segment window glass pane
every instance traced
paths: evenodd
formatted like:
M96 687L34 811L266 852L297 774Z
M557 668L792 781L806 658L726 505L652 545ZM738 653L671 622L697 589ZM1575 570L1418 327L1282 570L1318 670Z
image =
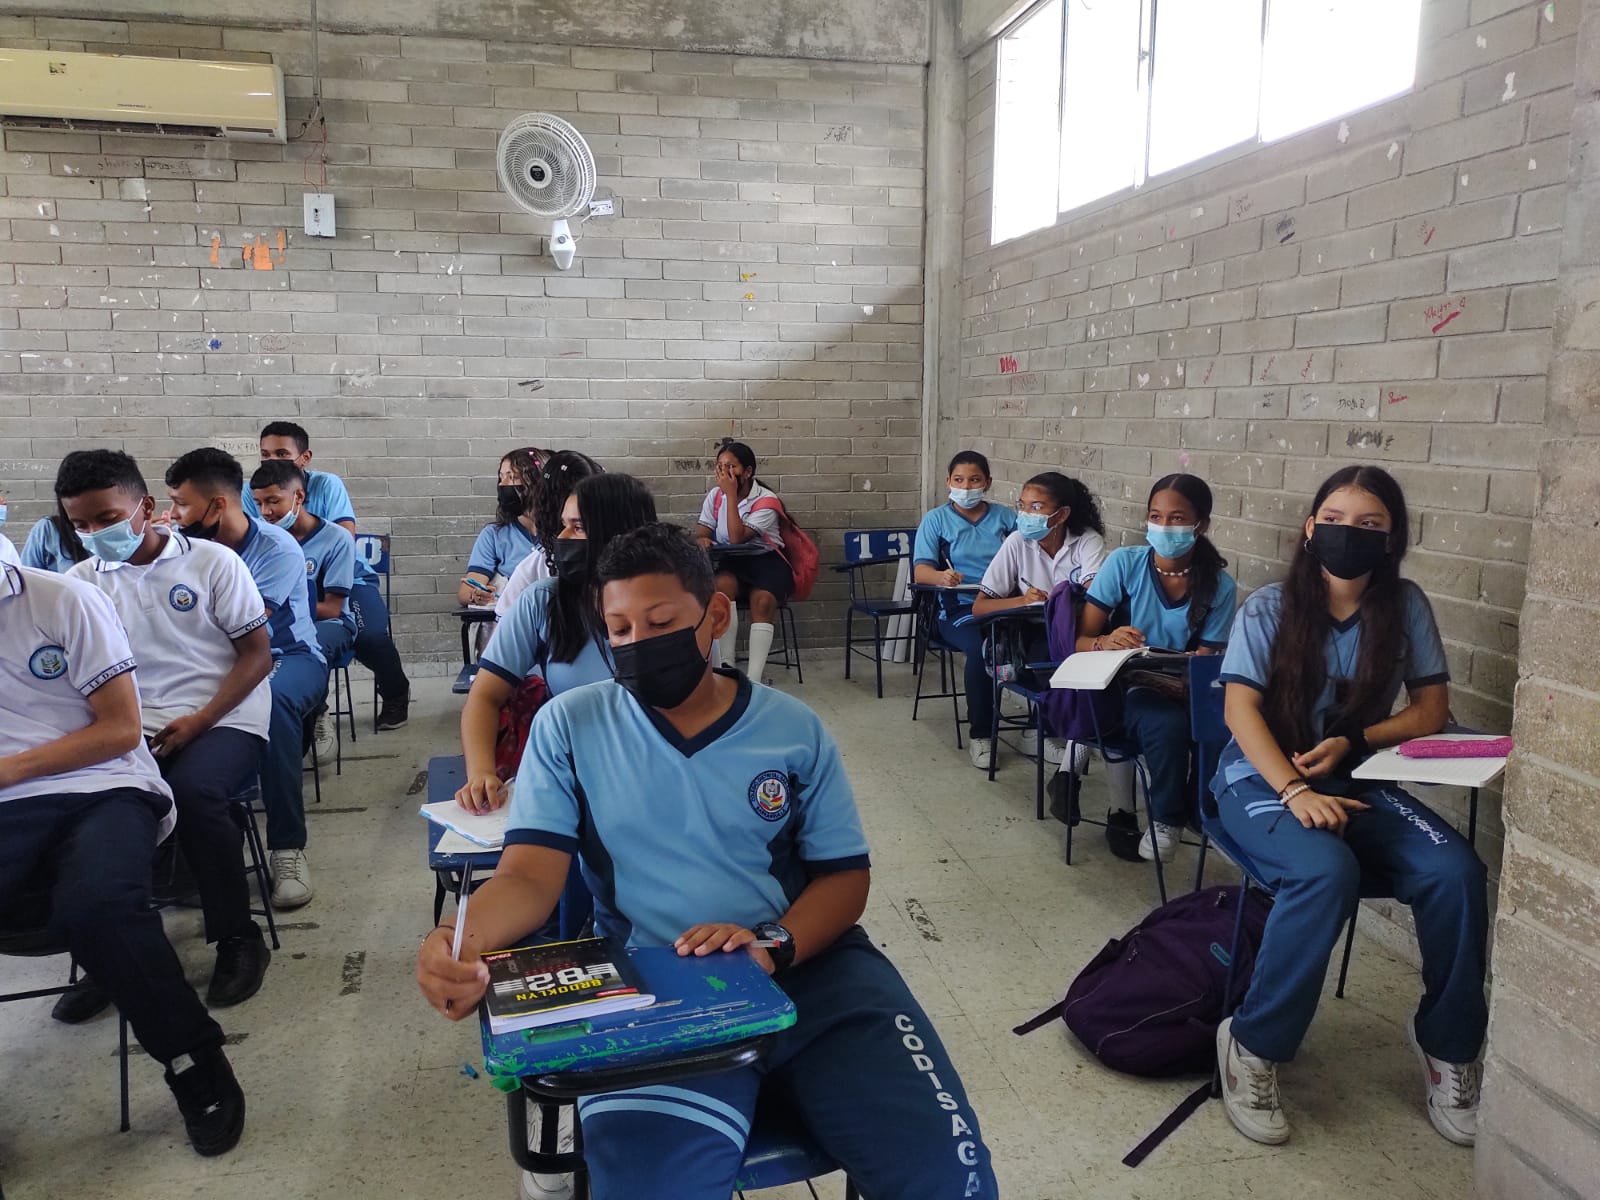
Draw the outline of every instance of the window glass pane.
M1068 0L1061 155L1060 207L1064 211L1134 185L1143 159L1145 108L1141 86L1140 36L1143 19L1140 0Z
M1261 135L1264 141L1287 136L1408 89L1414 82L1422 0L1270 0L1261 94Z
M991 242L998 242L1052 224L1056 216L1057 157L1061 50L1061 0L1051 0L998 41Z
M1160 0L1156 11L1148 173L1153 176L1256 137L1260 79L1262 0Z

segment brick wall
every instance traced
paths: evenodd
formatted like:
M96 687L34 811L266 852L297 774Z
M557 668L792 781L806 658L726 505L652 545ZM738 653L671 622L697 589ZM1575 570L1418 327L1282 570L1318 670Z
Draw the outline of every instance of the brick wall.
M14 539L45 511L56 462L71 448L110 444L136 454L154 484L172 457L196 445L253 435L271 417L298 419L311 430L318 465L345 475L364 527L394 534L397 631L408 658L451 658L457 634L448 612L471 539L492 510L495 460L513 445L573 446L646 479L673 517L697 512L714 438L735 432L763 455L762 475L833 554L842 528L907 523L917 516L920 437L923 67L378 35L324 34L321 43L330 189L338 202L338 239L312 240L300 234L310 140L283 146L5 130L0 162L0 488L12 493ZM588 136L617 215L584 225L575 267L561 274L544 255L539 224L498 192L493 151L501 127L534 108L567 116ZM0 16L0 45L277 61L288 77L291 131L309 112L311 45L305 32ZM285 254L271 272L244 268L240 247L261 237L275 257L277 230L287 229ZM837 637L836 607L807 605L802 634L812 646Z
M1425 6L1417 85L1410 94L1075 216L1048 230L989 246L995 59L992 45L970 57L961 439L989 453L1007 491L1035 472L1056 467L1083 478L1099 496L1115 541L1141 538L1146 489L1158 474L1187 469L1209 480L1218 496L1213 535L1247 590L1278 577L1295 544L1311 493L1327 472L1361 460L1386 465L1405 485L1415 524L1407 570L1430 594L1450 653L1456 717L1495 730L1507 730L1543 421L1572 108L1578 6L1433 0ZM1479 848L1496 862L1501 834L1494 802L1479 829Z

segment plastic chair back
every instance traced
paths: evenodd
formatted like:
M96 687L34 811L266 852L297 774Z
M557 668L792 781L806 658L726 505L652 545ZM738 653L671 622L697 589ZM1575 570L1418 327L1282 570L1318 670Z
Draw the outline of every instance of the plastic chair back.
M1191 738L1197 750L1199 781L1199 808L1202 815L1214 817L1216 813L1215 803L1210 790L1211 779L1217 766L1212 749L1227 745L1232 736L1225 722L1224 691L1219 682L1223 656L1213 654L1191 656L1188 663L1188 706Z
M358 533L355 537L356 556L383 578L384 595L385 605L391 605L391 569L392 565L390 536L386 534Z

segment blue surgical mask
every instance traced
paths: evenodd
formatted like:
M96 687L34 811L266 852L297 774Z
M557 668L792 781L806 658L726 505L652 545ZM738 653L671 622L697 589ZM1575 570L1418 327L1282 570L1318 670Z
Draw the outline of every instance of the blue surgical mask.
M134 532L131 527L131 517L96 532L78 531L77 536L89 554L111 563L122 563L127 561L137 550L142 543L145 531Z
M6 523L8 516L8 505L0 501L0 527Z
M1194 546L1197 538L1197 528L1193 526L1167 526L1150 523L1147 526L1147 541L1158 555L1170 559L1178 558L1188 553Z
M1047 537L1051 530L1050 522L1055 514L1043 514L1023 512L1017 515L1017 529L1027 541L1040 541Z
M277 519L272 523L287 531L291 530L298 518L300 509L292 509L282 517Z
M950 501L958 507L964 509L976 508L983 501L985 494L985 489L977 488L961 488L951 487L949 491Z

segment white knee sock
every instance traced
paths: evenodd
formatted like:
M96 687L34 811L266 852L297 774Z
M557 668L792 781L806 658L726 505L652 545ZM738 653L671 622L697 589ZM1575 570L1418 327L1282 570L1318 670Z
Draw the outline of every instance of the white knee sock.
M1137 773L1134 765L1130 760L1106 765L1107 785L1112 809L1132 812L1135 808L1135 792L1137 784Z
M774 637L774 626L769 623L751 622L749 640L748 676L754 682L761 682L766 663Z
M730 605L730 615L728 628L718 640L719 658L721 666L729 669L735 665L737 636L738 630L738 611L736 605Z

